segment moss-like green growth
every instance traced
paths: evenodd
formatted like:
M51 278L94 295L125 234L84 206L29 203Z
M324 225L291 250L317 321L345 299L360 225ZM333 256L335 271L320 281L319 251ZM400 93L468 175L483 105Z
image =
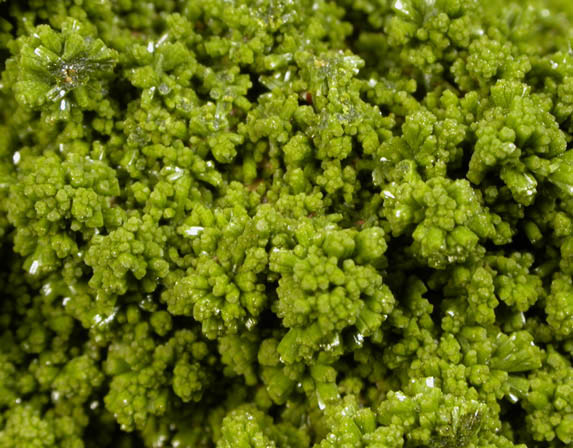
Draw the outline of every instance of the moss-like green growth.
M573 8L567 0L483 1L479 0L0 0L0 448L162 448L485 448L564 447L573 445L573 55Z

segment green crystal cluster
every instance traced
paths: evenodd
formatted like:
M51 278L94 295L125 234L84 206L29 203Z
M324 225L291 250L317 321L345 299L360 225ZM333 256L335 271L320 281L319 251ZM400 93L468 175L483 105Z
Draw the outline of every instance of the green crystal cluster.
M486 1L469 0L3 0L0 9L0 448L520 448L565 447L573 445L573 5L567 0Z

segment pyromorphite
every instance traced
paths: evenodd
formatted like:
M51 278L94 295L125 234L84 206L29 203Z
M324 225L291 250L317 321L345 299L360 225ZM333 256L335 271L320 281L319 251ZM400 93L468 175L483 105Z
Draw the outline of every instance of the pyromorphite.
M485 1L475 0L12 0L0 1L0 311L0 448L202 447L275 448L485 448L566 447L572 443L573 409L573 152L570 148L573 135L573 6L566 0Z

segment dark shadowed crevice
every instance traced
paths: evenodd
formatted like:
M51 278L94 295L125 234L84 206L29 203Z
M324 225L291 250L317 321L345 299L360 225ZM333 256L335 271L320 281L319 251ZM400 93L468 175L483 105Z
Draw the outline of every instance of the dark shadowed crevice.
M251 82L251 86L248 91L246 97L251 103L257 103L260 96L261 95L269 91L267 87L266 87L260 82L258 74L249 73L250 80Z

